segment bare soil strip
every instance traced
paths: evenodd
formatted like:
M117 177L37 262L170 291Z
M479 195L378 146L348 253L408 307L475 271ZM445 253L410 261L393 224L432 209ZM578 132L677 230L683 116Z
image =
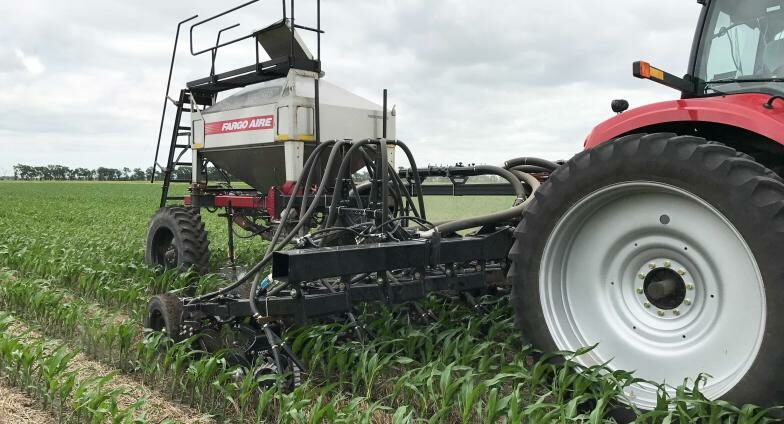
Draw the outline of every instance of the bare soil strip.
M0 378L0 424L52 424L58 421L50 414L37 408L35 400L17 389L8 385Z
M123 388L127 390L127 394L119 398L119 405L124 408L132 404L142 397L146 399L140 411L144 413L149 422L160 422L167 419L188 423L211 423L215 421L189 407L168 400L165 395L126 375L121 374L119 370L109 367L102 363L91 359L79 352L70 362L68 370L77 372L78 378L82 380L94 377L101 377L113 372L118 372L106 385L106 389ZM8 329L8 333L18 336L24 334L28 339L44 338L48 346L52 348L63 345L73 349L74 347L59 339L44 336L37 332L32 330L18 320ZM0 423L4 422L0 418Z

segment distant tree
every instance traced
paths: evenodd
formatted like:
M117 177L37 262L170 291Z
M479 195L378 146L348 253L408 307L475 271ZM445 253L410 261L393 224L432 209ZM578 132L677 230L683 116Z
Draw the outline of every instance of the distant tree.
M36 178L36 171L34 167L27 165L22 164L18 164L14 166L14 172L15 176L19 179L26 180L30 180Z
M145 172L140 168L135 168L133 171L131 178L132 180L139 181L145 180Z
M153 167L148 167L145 171L145 178L146 180L150 180L152 178L153 174ZM161 178L163 176L162 175L159 169L154 169L155 174L155 178L156 180Z
M181 167L177 167L174 172L173 174L173 178L178 179L190 179L192 174L192 170L190 166L183 166Z
M119 180L122 176L122 171L113 168L99 167L96 171L98 181L114 181Z
M225 183L227 179L231 182L232 178L230 174L223 172L217 168L213 166L206 166L206 172L208 181L216 183Z
M104 181L108 179L109 173L109 169L104 167L100 167L96 169L97 179L97 180L102 181Z
M52 178L51 172L49 171L48 167L42 166L36 166L35 168L34 166L35 174L35 179L46 180L51 180Z
M22 180L69 180L130 181L142 181L150 178L153 171L152 168L147 168L146 172L141 168L136 168L132 169L127 167L120 169L105 167L99 167L94 170L82 167L72 168L62 165L33 166L22 164L17 164L13 166L13 179ZM190 178L190 167L185 167L178 170L173 177L178 178ZM156 170L156 178L160 178L163 174L158 170Z
M68 167L60 165L49 165L45 168L47 168L49 175L49 179L58 180L67 180L70 170Z

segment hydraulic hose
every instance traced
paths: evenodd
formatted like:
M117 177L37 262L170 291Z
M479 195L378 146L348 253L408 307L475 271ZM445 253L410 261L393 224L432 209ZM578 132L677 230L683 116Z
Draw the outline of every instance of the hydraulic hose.
M530 196L517 205L509 209L482 216L452 221L438 226L432 230L422 233L422 237L429 237L436 233L452 233L458 231L482 226L512 219L519 217L534 197ZM520 180L524 181L531 186L534 191L539 187L539 181L534 177L528 174L516 170L513 175L516 177L517 184L521 186Z
M273 251L282 230L285 226L285 222L290 218L290 212L293 206L296 196L291 196L287 205L282 214L283 220L279 225L270 243L263 259L254 266L234 283L221 289L191 299L188 303L199 301L207 300L219 295L227 293L243 284L261 269L272 257L271 252ZM339 149L337 148L347 142L338 140L335 144L328 160L328 167L318 191L315 197L320 197L325 187L324 183L329 175L329 167L334 161L335 154ZM284 240L281 244L284 245L290 241L304 222L302 219ZM304 171L298 179L292 192L297 193L302 185L306 177ZM310 169L312 163L315 159L317 155L311 154L304 164L303 169ZM314 209L318 202L314 202L309 210L307 215L312 215ZM251 291L255 299L255 284L251 286ZM255 309L255 303L251 301L251 308Z
M513 170L521 171L527 173L547 173L552 172L552 170L541 166L533 165L518 165L508 169Z
M445 177L458 176L496 175L508 181L512 187L518 200L516 200L517 204L525 198L525 190L519 178L509 170L497 166L487 165L476 165L474 166L464 166L444 168L430 168L420 171L428 176L441 176Z
M401 148L406 156L409 162L410 168L413 172L414 180L417 190L417 195L419 203L419 211L422 219L426 219L426 214L425 210L424 197L422 189L422 181L417 168L416 162L410 150L407 145L403 142L399 140L395 140L393 143L397 146Z
M304 215L307 205L308 200L309 188L311 185L311 179L313 175L313 172L321 158L320 157L321 151L328 146L333 146L336 142L334 141L328 141L319 144L310 155L316 158L312 163L309 169L303 167L303 170L307 170L307 175L303 192L303 196L300 207L299 216L300 221L304 220Z
M285 246L305 224L312 216L328 184L335 159L344 145L350 142L346 141L337 141L334 145L326 164L325 171L316 193L314 196L314 200L307 210L303 217L280 243L280 246ZM286 222L281 221L263 259L250 271L245 276L257 272L271 259L274 252L279 247L275 243ZM255 300L258 286L253 284L250 291L249 298L249 305L254 316L260 316ZM289 213L296 196L292 196L285 211L286 215L285 219L288 220ZM311 160L315 160L315 155L311 154L307 161L309 165ZM298 192L299 184L295 185L294 193ZM306 166L302 169L307 169L310 167ZM275 291L281 290L282 286ZM302 181L301 177L298 182Z
M398 199L403 195L405 196L407 202L411 205L415 217L422 217L417 207L415 206L412 198L404 183L398 174L392 167L388 166L388 171L389 177L395 182ZM371 187L371 183L363 183L353 189L349 196L356 195L359 200L359 194L360 194ZM369 167L370 156L365 147L361 149L361 150L367 166ZM422 207L424 203L420 202L420 207ZM421 193L421 187L419 187L420 191Z
M509 169L521 165L532 165L542 167L547 169L550 171L554 171L559 165L553 162L543 159L531 157L520 157L512 159L505 162L504 167L505 169Z
M365 145L375 143L377 140L366 139L353 143L344 156L334 180L338 181L344 176L351 162L351 157L356 150ZM332 201L329 208L329 212L321 227L326 228L333 225L336 218L337 206L338 202L342 199L342 192L336 189L333 194ZM377 170L376 174L384 175Z

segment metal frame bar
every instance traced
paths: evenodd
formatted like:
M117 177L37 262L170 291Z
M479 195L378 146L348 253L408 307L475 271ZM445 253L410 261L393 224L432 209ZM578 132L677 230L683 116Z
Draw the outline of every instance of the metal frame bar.
M331 247L327 249L300 249L274 252L272 262L272 275L275 280L292 283L311 281L325 278L368 273L407 268L421 268L443 264L465 262L479 260L493 260L505 258L512 243L511 231L504 229L488 235L480 235L441 239L436 238L378 244L355 245Z
M493 272L473 271L450 276L442 275L429 275L419 280L411 279L385 285L375 284L352 284L347 291L330 292L326 291L316 294L310 294L294 297L286 295L266 298L255 303L261 315L275 319L294 319L302 325L309 319L344 314L353 311L353 303L379 301L394 304L421 299L431 292L446 291L460 291L481 289L487 287L489 282L488 277ZM184 305L186 322L189 315L202 313L207 316L215 317L222 321L228 321L239 318L252 316L249 299L217 299L212 301Z
M156 151L152 168L152 173L150 182L154 184L155 178L155 171L157 164L165 117L171 84L173 73L174 64L175 62L180 32L182 25L194 19L198 18L198 14L179 22L177 26L171 60L169 70L165 95L163 102L162 111L158 135L157 142Z
M191 55L196 56L200 55L209 51L214 51L218 49L235 43L254 36L255 32L246 36L243 36L227 42L195 52L193 46L193 33L195 28L204 24L248 6L261 0L252 0L235 7L193 24L190 28L190 49Z
M292 291L260 298L256 302L257 309L262 316L275 320L293 319L298 323L304 323L309 319L352 312L354 303L380 301L391 304L412 301L423 298L429 293L443 291L461 291L481 289L503 280L505 259L513 240L512 227L504 227L494 232L452 239L400 242L332 248L297 250L276 253L273 262L273 279L289 282ZM219 297L208 301L191 303L185 302L185 321L198 321L199 316L212 317L224 322L253 315L249 300L230 297ZM323 288L301 289L304 282L321 280L328 277L339 278L345 283L339 290L326 283ZM373 273L379 276L372 282L368 279L349 284L352 275ZM388 271L407 269L408 273L387 279Z
M292 68L302 69L320 73L321 69L320 57L321 47L321 36L324 32L321 28L321 13L320 0L316 0L316 28L295 23L295 1L291 0L288 9L285 0L281 0L282 14L282 24L289 22L291 29L289 58L272 58L268 61L260 62L258 43L255 43L255 64L222 73L216 74L215 69L215 60L218 49L251 38L258 37L259 31L221 43L220 38L220 33L231 28L235 28L239 23L220 30L216 44L210 47L196 51L193 44L193 34L195 29L205 24L244 8L261 0L252 0L197 22L190 27L190 52L194 57L211 51L211 69L209 77L191 81L186 85L195 92L212 94L284 76ZM317 36L316 59L303 61L294 59L296 29L315 32ZM316 125L316 140L320 142L320 115L318 77L315 81L316 103L315 107Z

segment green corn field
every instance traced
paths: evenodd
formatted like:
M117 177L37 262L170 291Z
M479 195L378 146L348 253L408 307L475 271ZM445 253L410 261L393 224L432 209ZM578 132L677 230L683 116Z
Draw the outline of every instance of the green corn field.
M263 423L613 423L611 416L626 385L636 381L633 370L611 372L603 366L581 367L573 359L584 352L547 352L538 356L523 344L506 297L489 297L482 300L487 312L479 313L457 300L433 295L420 305L436 319L422 320L406 306L360 305L360 317L376 337L363 345L345 324L319 323L289 331L284 337L308 367L296 389L284 391L275 377L239 373L220 353L212 355L196 350L193 338L174 345L159 333L144 333L142 323L149 295L188 288L194 278L170 273L158 274L143 264L143 244L148 220L157 207L160 186L142 183L52 183L0 181L0 194L7 205L0 209L0 393L10 392L28 401L25 407L38 412L36 422L81 423L172 423L176 422ZM669 383L679 388L670 396L662 389L656 411L631 413L639 423L771 423L780 411L704 399L698 388L707 375L695 375L689 380ZM429 217L436 221L500 209L511 201L502 198L433 198L428 201ZM225 264L226 222L214 215L204 214L211 240L213 270ZM263 252L264 241L239 239L238 261L253 264ZM225 283L217 274L199 279L197 291L206 292ZM0 402L0 422L20 422L5 414Z

